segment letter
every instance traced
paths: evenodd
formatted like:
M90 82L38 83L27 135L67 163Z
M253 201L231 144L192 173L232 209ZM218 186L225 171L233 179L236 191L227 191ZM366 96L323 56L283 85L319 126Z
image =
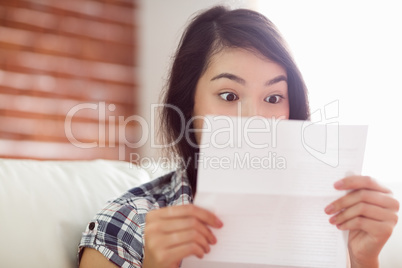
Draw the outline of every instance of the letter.
M221 128L216 130L212 133L211 138L212 146L214 146L214 148L222 149L228 147L234 148L234 140L233 136L234 132L234 125L231 117L220 115L222 116L217 116L212 119L215 121L220 120L224 120L230 124L227 128ZM228 137L224 136L219 138L220 137L217 138L218 135L222 133L223 134L227 132L228 133Z
M242 170L247 165L246 169L247 168L249 168L250 160L250 153L248 152L242 157L244 157L242 162L240 162L242 160L240 160L241 158L238 153L235 153L234 166L234 168L237 168L237 163L239 162L239 166Z
M129 168L132 168L134 162L134 165L138 165L140 157L138 153L130 153L130 159ZM134 161L133 157L134 155L135 159Z
M68 140L75 146L79 148L85 149L94 148L98 146L97 142L94 142L86 143L78 141L74 136L72 132L72 125L71 127L73 115L74 116L78 111L85 109L89 109L96 110L98 107L98 105L93 103L83 103L75 106L69 110L66 116L64 126L65 134Z
M115 116L109 116L109 147L110 147L114 148L116 144L115 145L116 137L116 133L115 124L116 124L115 120ZM115 112L116 107L114 104L110 104L108 107L109 111L113 112L114 110Z
M270 150L267 155L268 156L263 157L262 161L262 165L261 163L263 169L271 169L272 167L272 153ZM266 162L264 161L267 161L267 165L263 164Z
M324 120L322 117L321 109L317 110L312 114L318 113L319 118L316 122L312 122L308 121L304 122L302 126L302 143L304 147L312 156L321 161L333 167L338 166L339 162L339 122L335 121L339 114L339 102L340 101L336 100L324 106L325 116ZM325 126L326 134L325 139L324 150L320 151L308 145L306 139L306 129L311 126L318 122L326 122ZM331 148L329 146L331 143Z
M155 126L155 113L154 111L156 107L163 106L174 109L179 115L180 117L180 123L181 127L180 130L180 134L178 138L169 144L155 144L155 133L157 133L157 131L151 131L151 148L155 148L159 149L168 147L173 146L179 142L183 137L185 129L185 118L181 110L175 106L170 104L151 104L151 127L154 128Z
M188 144L194 148L198 148L197 147L200 149L207 148L209 147L209 143L205 144L206 145L202 144L202 137L200 141L200 145L193 143L189 135L189 133L194 133L198 132L203 133L210 132L211 130L211 124L207 118L208 117L200 116L195 116L190 118L186 125L185 137ZM196 128L190 129L190 127L195 120L203 120L203 128L201 129L194 129Z
M283 116L281 116L277 118L273 117L271 119L271 134L272 132L271 139L271 144L272 148L276 148L277 146L277 126L285 117Z
M104 148L106 147L105 143L106 139L106 128L105 124L106 118L106 109L105 102L99 102L98 119L99 125L98 132L99 148Z
M119 116L119 144L120 142L119 151L119 159L124 161L125 157L125 146L127 146L131 148L138 148L144 145L146 142L148 138L148 125L146 121L141 117L137 115L133 115L124 120L124 116ZM126 138L126 134L125 131L127 124L132 121L136 121L141 125L142 133L140 141L133 143L129 142ZM135 131L136 133L137 135L137 131ZM137 130L137 125L136 128Z
M259 144L254 144L250 139L248 134L251 133L265 133L270 131L270 128L269 121L264 118L261 116L254 116L247 119L244 126L244 135L246 142L250 147L258 149L261 149L269 147L269 144L265 143L258 145ZM250 126L251 122L260 122L264 123L265 128L251 128Z
M287 167L286 159L284 157L280 156L276 159L278 159L277 166L276 168L279 169L286 169Z

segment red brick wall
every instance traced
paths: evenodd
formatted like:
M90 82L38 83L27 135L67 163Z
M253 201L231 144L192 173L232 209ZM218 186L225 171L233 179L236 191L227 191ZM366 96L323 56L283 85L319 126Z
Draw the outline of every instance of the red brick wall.
M0 157L46 159L91 159L98 158L115 159L127 157L129 153L136 150L123 145L125 138L134 144L137 139L135 133L136 125L134 121L125 126L122 121L119 128L119 115L123 120L137 112L136 103L138 86L135 75L137 43L135 39L137 28L134 15L137 8L135 0L0 0Z

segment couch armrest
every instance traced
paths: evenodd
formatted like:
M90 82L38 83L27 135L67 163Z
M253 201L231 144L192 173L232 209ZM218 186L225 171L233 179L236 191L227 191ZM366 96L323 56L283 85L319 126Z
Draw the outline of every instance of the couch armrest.
M82 161L45 161L0 159L0 210L1 220L0 237L1 267L56 267L60 268L75 267L77 248L81 235L86 225L108 200L118 196L131 188L148 181L154 177L150 170L143 169L125 162L106 160ZM155 175L159 175L164 172L159 170Z

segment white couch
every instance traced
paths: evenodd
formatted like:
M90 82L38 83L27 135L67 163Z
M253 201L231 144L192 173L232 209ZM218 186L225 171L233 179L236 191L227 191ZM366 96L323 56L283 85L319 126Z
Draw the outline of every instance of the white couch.
M81 235L86 225L101 208L107 200L120 195L127 190L162 174L162 170L155 171L143 169L125 162L104 160L88 161L44 161L0 159L0 213L1 217L0 230L0 268L39 267L66 268L76 267L77 248Z
M76 266L76 253L81 234L86 225L104 204L108 200L135 186L148 181L169 171L150 168L144 169L124 162L104 160L86 161L45 161L0 159L0 266L5 268L34 267L70 268ZM389 242L381 253L382 268L393 268L402 267L402 224L399 224ZM397 197L402 197L402 184L397 184L394 191Z

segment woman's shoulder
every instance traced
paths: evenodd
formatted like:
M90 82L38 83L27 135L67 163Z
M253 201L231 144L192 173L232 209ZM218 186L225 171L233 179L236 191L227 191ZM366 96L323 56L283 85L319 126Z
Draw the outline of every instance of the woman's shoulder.
M119 197L108 202L88 225L82 237L80 244L80 249L87 247L98 249L117 263L127 259L141 260L143 252L143 233L145 226L145 218L147 213L152 210L166 206L176 205L180 202L191 202L190 190L185 175L179 171L174 171L157 178L151 181L133 188L129 190Z
M109 201L101 212L101 213L114 214L116 213L125 215L134 213L139 215L144 214L151 210L172 205L176 205L178 199L183 200L183 195L187 196L188 203L191 203L191 190L183 173L179 171L173 171L148 182L130 189L119 197L113 200Z
M172 181L177 175L178 173L177 171L173 171L168 173L141 185L135 187L127 191L121 198L124 199L132 199L147 198L151 198L156 195L158 195L169 192Z

